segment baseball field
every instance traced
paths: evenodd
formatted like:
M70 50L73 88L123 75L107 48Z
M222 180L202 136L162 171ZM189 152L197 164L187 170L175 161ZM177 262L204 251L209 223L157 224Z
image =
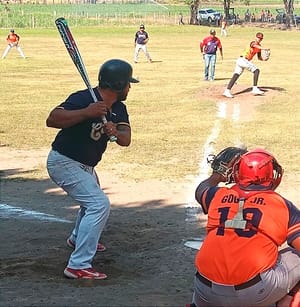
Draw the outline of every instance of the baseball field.
M45 120L51 110L72 92L85 87L65 48L55 27L46 29L14 29L21 37L21 46L27 58L23 60L14 48L0 64L1 89L0 94L0 185L0 305L7 306L183 306L191 300L195 250L184 247L184 241L204 234L204 219L192 224L186 220L186 205L192 201L195 183L210 171L205 164L207 153L216 153L225 147L243 143L250 149L262 147L272 152L284 168L285 172L279 192L299 206L300 165L299 161L300 145L300 97L298 57L300 50L300 29L282 30L275 25L229 26L227 37L220 37L220 30L216 29L223 45L224 59L217 58L215 82L203 82L203 61L199 51L199 41L210 32L207 26L145 25L150 38L148 48L154 63L148 63L141 52L138 64L133 64L134 35L142 19L135 25L123 26L72 27L73 33L93 85L97 85L97 76L100 64L109 58L120 58L130 62L140 83L132 85L126 104L129 112L132 130L132 145L125 149L110 143L103 160L97 167L104 191L108 193L112 204L111 216L103 238L109 250L96 257L95 266L104 270L110 277L105 281L87 282L66 280L62 273L70 252L65 245L65 240L72 227L77 206L49 180L45 167L47 153L57 130L46 128ZM245 71L231 91L236 95L232 100L221 96L232 75L236 59L258 31L265 33L262 45L271 48L271 59L266 62L253 61L260 69L259 87L266 92L263 96L251 96L252 74ZM0 29L0 50L4 50L7 29Z

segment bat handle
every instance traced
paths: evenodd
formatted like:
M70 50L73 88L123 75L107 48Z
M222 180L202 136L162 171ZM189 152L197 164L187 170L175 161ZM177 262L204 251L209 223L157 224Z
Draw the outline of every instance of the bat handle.
M98 100L89 82L86 83L88 84L86 84L92 97L95 103ZM117 137L115 136L110 136L109 140L111 141L109 142L113 142L117 141ZM106 117L104 116L101 117L103 123L106 124L107 122Z
M117 141L117 137L112 135L112 136L109 137L110 142L114 142ZM107 121L105 117L106 116L102 116L102 118L101 118L103 123L105 123L103 124L107 123Z

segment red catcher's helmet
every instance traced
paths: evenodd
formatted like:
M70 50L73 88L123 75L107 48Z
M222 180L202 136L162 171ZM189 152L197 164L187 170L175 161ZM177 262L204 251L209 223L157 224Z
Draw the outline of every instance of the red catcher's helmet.
M233 174L234 180L242 189L247 190L253 190L253 185L258 185L263 186L267 189L275 190L280 183L282 178L283 173L283 169L272 155L268 152L262 149L256 149L251 151L250 151L241 156L240 160L234 165L233 170Z

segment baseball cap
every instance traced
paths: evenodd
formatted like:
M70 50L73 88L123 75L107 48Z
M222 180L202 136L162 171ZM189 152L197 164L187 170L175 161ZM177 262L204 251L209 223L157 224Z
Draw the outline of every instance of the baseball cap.
M10 32L14 32L14 31L13 27L11 30L10 28Z
M142 25L141 23L140 28L143 28L144 30L145 27L143 23Z
M210 32L211 35L215 35L216 33L217 32L213 29L211 29Z
M256 34L256 36L257 38L262 39L263 39L263 33L259 32Z

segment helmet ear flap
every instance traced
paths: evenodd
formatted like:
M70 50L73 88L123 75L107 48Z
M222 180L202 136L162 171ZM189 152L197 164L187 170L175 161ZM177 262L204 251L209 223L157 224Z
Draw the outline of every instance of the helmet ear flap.
M99 84L101 88L109 88L117 92L119 92L121 91L126 87L127 83L122 81L113 81L109 82L105 81L100 81L100 84Z
M284 171L280 164L277 162L275 158L274 158L272 162L273 164L273 176L272 189L274 190L278 187L281 182L282 176Z
M113 82L111 86L113 90L114 89L116 91L121 91L125 88L128 83L123 81L116 81L118 82Z

